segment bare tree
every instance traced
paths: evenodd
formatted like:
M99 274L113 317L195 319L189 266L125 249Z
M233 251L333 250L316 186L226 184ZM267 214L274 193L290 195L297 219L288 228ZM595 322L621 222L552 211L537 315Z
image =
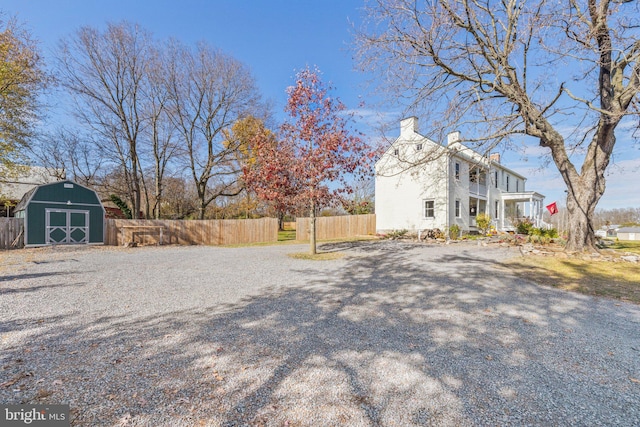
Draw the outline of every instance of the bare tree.
M176 127L186 152L187 167L196 187L199 201L199 218L204 219L207 206L218 197L239 195L243 188L239 182L240 166L233 152L239 147L235 145L224 144L224 129L230 126L240 118L252 112L260 103L260 98L253 78L247 68L237 60L203 43L199 44L196 49L190 49L174 41L169 48L169 71L167 81L167 89L170 99L169 107L171 119Z
M52 175L60 179L68 178L86 186L97 186L104 161L95 150L95 144L89 135L79 134L77 130L71 131L62 127L51 133L43 133L31 148L31 152L37 161L49 170Z
M599 227L615 224L624 226L640 224L640 207L636 207L634 208L631 207L627 208L601 209L596 210L595 217L595 225Z
M570 225L567 251L595 250L593 215L598 202L605 190L605 175L616 141L616 127L629 115L638 114L638 94L640 90L640 14L638 2L602 0L529 1L519 0L496 2L485 0L377 0L370 3L366 9L368 19L357 35L357 47L361 67L382 71L388 78L386 85L398 99L407 99L411 109L423 107L436 126L461 128L471 135L478 135L476 142L492 145L502 142L527 141L513 136L531 137L546 148L567 186L567 207Z
M375 179L369 175L355 180L351 186L351 192L347 195L341 198L342 208L348 213L352 215L369 214L374 212L375 186Z
M151 56L147 86L145 93L148 97L145 115L148 120L148 125L145 129L145 134L148 144L146 156L153 171L153 197L150 198L145 185L147 210L149 210L150 200L153 199L153 217L157 219L161 218L164 195L164 177L172 161L183 151L177 142L177 130L171 119L169 110L170 98L165 84L168 70L165 53L158 49L154 49Z
M144 92L149 70L151 47L151 35L134 24L124 22L119 24L108 24L104 33L90 27L82 27L73 38L63 41L59 61L59 73L63 86L74 94L76 115L83 124L89 127L100 143L99 147L101 154L116 162L120 168L132 207L133 218L138 218L141 206L141 184L139 148L143 130L146 124L145 109L146 98Z

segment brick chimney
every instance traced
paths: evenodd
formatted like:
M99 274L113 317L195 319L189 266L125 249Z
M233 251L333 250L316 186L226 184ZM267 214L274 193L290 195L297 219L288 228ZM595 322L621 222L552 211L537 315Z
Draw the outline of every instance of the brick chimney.
M489 158L491 162L500 164L500 154L498 153L491 153Z

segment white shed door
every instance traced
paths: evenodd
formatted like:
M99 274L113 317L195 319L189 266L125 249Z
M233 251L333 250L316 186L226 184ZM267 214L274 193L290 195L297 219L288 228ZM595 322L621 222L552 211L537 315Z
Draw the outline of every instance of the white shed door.
M53 209L46 209L46 244L69 244L88 243L89 229L89 211Z

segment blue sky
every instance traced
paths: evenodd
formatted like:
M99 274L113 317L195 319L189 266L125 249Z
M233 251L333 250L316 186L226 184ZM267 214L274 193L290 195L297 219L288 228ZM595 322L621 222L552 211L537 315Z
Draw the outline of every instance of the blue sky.
M244 0L124 0L3 0L0 9L8 16L16 15L40 42L46 60L50 63L53 51L60 38L68 36L81 26L103 27L105 23L125 20L139 24L151 32L159 39L174 37L188 44L203 40L233 56L247 65L252 71L264 97L273 101L277 113L282 111L286 98L285 90L293 81L294 71L315 64L323 71L324 79L335 85L337 94L349 108L357 108L363 100L367 106L374 104L364 85L367 77L355 71L349 48L351 40L351 23L359 21L363 0ZM598 207L603 208L640 207L640 192L636 183L640 178L640 152L638 144L626 133L619 136L613 164L610 168L606 192ZM503 153L503 164L528 177L527 190L537 191L545 195L547 204L555 201L564 204L564 184L552 164L547 170L540 170L540 149L534 145L527 148L525 157L518 153ZM400 113L391 106L379 108L381 115L399 118ZM399 125L391 128L389 137L394 138L399 131ZM421 129L425 135L429 135L428 129ZM363 122L359 127L367 128Z

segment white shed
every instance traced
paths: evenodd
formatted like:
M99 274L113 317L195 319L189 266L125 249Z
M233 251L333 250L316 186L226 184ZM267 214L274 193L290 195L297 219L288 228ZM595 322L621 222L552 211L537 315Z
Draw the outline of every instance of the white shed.
M624 227L617 230L617 238L620 240L629 240L631 241L636 240L640 240L640 227Z

